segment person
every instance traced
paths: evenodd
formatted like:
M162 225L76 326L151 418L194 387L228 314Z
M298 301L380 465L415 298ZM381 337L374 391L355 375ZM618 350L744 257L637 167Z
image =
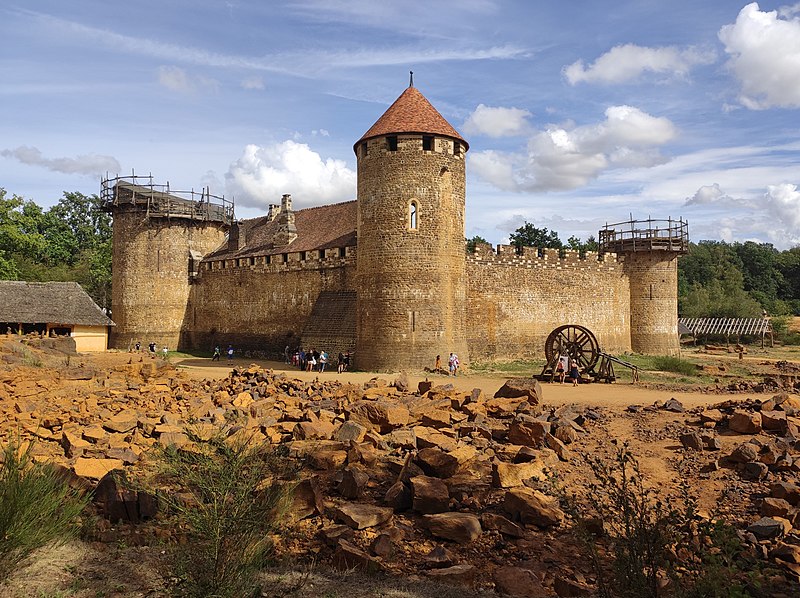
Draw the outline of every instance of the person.
M305 351L301 348L299 349L298 358L298 366L300 370L300 371L304 371L306 367L306 363L307 355Z
M449 375L455 376L457 375L457 371L459 364L458 356L456 354L451 352L449 358L448 362L449 368Z
M323 373L327 364L328 360L328 356L327 352L323 350L320 354L319 365L319 373Z
M164 345L162 349L163 358L166 359L167 359L168 355L168 346Z
M151 357L155 358L156 354L156 343L154 342L150 342L149 345L149 351L151 355Z
M214 348L212 357L212 361L219 361L221 356L221 353L219 345L216 345Z
M579 381L580 375L577 361L573 360L570 363L570 369L569 376L572 380L573 386L577 386Z
M141 344L138 340L135 344L135 350L137 353L140 352L141 346Z
M291 363L290 356L290 349L289 345L286 345L284 350L285 364L287 364L287 365Z
M438 373L441 368L441 356L437 355L435 359L435 366L434 371Z
M568 359L566 355L560 355L556 369L555 375L561 384L565 383L566 370L568 366Z
M350 366L351 355L349 351L346 351L344 357L344 366L343 371L348 371Z
M228 345L227 352L227 357L230 362L233 358L234 354L234 348L231 346L233 345Z
M460 366L460 361L456 353L453 354L454 370L454 374L453 372L454 378L457 374L457 372Z
M306 371L310 372L314 370L316 366L317 362L315 355L315 351L313 350L307 354L307 367Z
M341 374L344 370L344 354L340 351L337 358L337 373Z

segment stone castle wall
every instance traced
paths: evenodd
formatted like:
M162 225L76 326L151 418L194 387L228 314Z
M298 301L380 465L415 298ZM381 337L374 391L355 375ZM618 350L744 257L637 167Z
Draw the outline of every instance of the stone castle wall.
M626 256L624 262L624 270L630 281L631 295L631 319L635 324L631 332L631 340L632 350L640 353L662 355L679 355L677 288L678 271L677 267L678 255L671 252L659 251L632 252Z
M468 293L467 330L470 355L473 360L489 360L499 358L543 357L544 342L551 331L564 324L584 325L594 333L602 350L615 353L631 350L630 290L629 281L621 263L614 254L599 255L589 251L582 259L578 252L566 251L561 258L558 250L544 249L541 256L535 248L524 248L523 255L517 255L514 247L500 245L498 253L479 251L467 258Z
M210 350L217 344L224 347L231 343L236 350L256 350L275 356L282 356L285 345L298 346L304 329L317 299L322 291L343 291L355 289L355 252L353 247L327 249L321 252L288 252L284 254L211 261L205 261L192 287L181 336L181 347Z
M465 321L466 284L464 245L465 147L451 139L431 135L429 150L420 134L398 134L396 149L390 149L386 136L370 139L358 146L358 285L357 330L358 348L355 358L356 367L369 370L418 369L433 363L435 355L455 350L467 360ZM411 209L416 209L416 229L411 221Z
M113 219L112 316L116 324L112 329L109 344L111 348L127 349L137 341L145 345L153 341L160 347L165 345L174 350L177 346L190 292L191 251L201 256L217 248L224 240L226 227L220 223L206 222L184 219L155 218L136 208L115 208Z

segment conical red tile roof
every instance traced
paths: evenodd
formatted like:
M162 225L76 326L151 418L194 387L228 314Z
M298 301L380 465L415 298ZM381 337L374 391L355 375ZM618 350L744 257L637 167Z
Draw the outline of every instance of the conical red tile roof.
M468 150L469 145L462 137L415 87L409 86L363 136L354 144L354 150L364 140L376 137L401 133L416 133L440 135L458 140L464 144Z

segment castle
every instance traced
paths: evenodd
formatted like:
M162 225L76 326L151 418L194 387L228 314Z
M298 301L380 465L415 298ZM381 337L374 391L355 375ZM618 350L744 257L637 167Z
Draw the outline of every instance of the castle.
M174 348L207 350L218 344L282 354L285 346L354 352L355 368L373 371L418 370L455 351L462 361L539 356L547 334L562 324L577 324L592 330L604 351L677 354L677 257L687 249L688 237L685 221L630 221L600 230L600 253L481 245L471 254L465 247L465 160L469 145L416 88L410 85L354 146L358 175L357 200L295 211L287 194L262 217L236 221L232 204L207 192L185 194L152 184L152 177L120 177L103 180L103 200L113 215L112 315L116 323L110 345L124 350L137 341L154 342Z

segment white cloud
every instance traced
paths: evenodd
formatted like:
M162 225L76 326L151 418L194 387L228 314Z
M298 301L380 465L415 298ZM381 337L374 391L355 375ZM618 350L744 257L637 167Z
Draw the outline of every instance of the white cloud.
M247 145L239 159L232 163L225 176L228 194L235 194L237 205L262 207L277 202L284 193L292 194L296 207L306 207L356 198L356 174L346 166L345 161L328 158L324 160L307 145L288 140L269 146Z
M552 126L545 130L534 133L529 139L525 153L506 153L490 150L470 154L470 168L479 176L502 190L513 191L541 191L573 189L585 185L605 171L614 168L650 167L667 161L658 151L658 147L674 138L677 133L675 126L666 118L652 116L632 106L612 106L605 111L606 119L598 124L582 126Z
M465 121L463 125L464 132L471 135L485 135L495 138L524 134L529 128L527 118L531 116L530 112L524 109L486 106L480 103L475 110Z
M699 188L692 197L686 199L685 205L700 205L713 203L728 197L717 182L710 185L705 185Z
M761 12L757 3L750 3L741 10L734 24L723 26L718 35L730 57L728 65L741 84L740 102L749 109L764 109L772 107L800 108L800 18L797 7L783 10L780 15L777 11Z
M674 77L683 78L687 77L692 67L712 63L716 60L716 54L712 51L691 47L682 49L672 46L654 48L639 46L632 43L614 47L596 59L594 63L586 67L583 61L579 60L563 69L564 76L572 86L580 82L597 83L621 83L635 79L648 72Z
M199 91L218 91L219 84L216 80L201 76L190 74L182 68L174 66L160 66L157 71L159 84L173 91L184 93L193 93Z
M80 155L74 158L45 158L37 147L21 146L11 150L7 149L0 151L0 155L7 158L13 158L24 164L35 166L40 166L52 171L71 174L99 175L105 173L118 173L121 169L119 162L112 156L91 154L87 155Z
M319 129L312 130L312 136L318 136L329 137L330 135L329 131L323 128Z
M783 183L776 185L768 185L766 194L764 196L764 206L770 215L770 220L776 223L776 229L784 231L795 243L800 241L800 191L796 185L788 183Z
M265 90L265 84L262 77L256 75L246 78L241 81L241 87L246 90Z

